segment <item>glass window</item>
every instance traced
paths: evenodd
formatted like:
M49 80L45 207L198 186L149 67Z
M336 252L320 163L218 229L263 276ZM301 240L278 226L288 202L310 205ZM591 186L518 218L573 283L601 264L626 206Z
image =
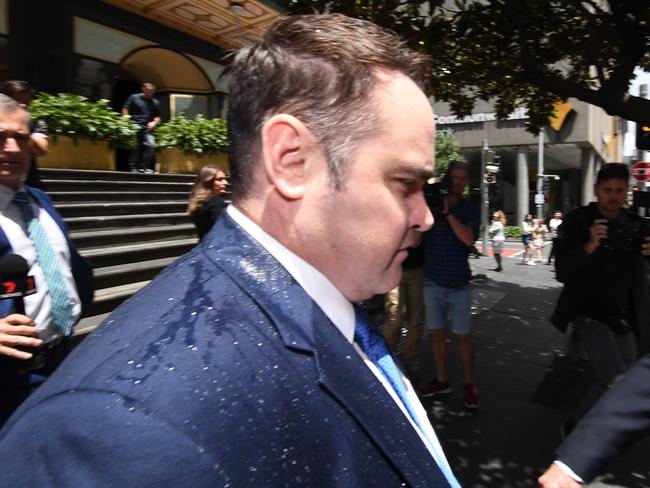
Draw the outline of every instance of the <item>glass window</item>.
M208 106L208 96L204 95L176 94L170 94L170 112L171 118L181 113L183 113L188 119L193 119L200 113L206 117L210 117Z
M108 99L112 98L112 88L113 76L116 71L116 66L111 64L88 59L87 58L77 57L76 66L73 82L73 92L87 97L94 100L101 98Z
M130 52L139 47L155 44L148 40L128 34L119 31L75 16L74 21L75 28L74 45L74 51L79 54L90 56L94 58L101 59L114 63L118 63Z

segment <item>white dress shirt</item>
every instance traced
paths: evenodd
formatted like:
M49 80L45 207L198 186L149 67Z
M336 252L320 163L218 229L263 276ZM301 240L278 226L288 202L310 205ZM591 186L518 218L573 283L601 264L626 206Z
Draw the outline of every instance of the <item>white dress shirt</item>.
M22 256L28 263L30 276L34 276L37 292L24 298L25 313L34 320L39 332L39 337L46 343L56 340L59 336L52 322L51 309L51 302L44 274L36 259L35 247L28 234L20 209L12 202L15 194L14 190L0 184L0 227L5 234L12 248L14 254ZM81 303L72 273L70 251L65 236L52 217L45 211L32 201L32 211L44 229L51 245L61 264L59 268L68 290L74 321L78 319L81 313Z
M407 378L400 371L400 376L420 423L427 430L426 437L409 414L406 408L393 388L385 377L354 341L355 325L355 314L353 306L332 283L328 278L311 265L292 252L263 230L233 205L229 205L226 210L231 218L267 250L293 277L333 323L345 338L351 344L367 366L382 384L416 431L438 465L444 464L451 471L441 446L415 391Z

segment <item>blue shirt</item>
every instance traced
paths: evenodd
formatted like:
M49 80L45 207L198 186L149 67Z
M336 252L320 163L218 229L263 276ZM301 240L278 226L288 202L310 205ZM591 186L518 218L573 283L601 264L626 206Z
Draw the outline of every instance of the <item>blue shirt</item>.
M435 222L432 228L424 234L425 260L425 277L441 286L452 288L458 287L468 284L471 275L468 260L469 248L455 235L447 218L440 214L434 214ZM449 212L465 225L471 228L475 239L479 232L480 222L480 214L479 207L463 198L458 205Z

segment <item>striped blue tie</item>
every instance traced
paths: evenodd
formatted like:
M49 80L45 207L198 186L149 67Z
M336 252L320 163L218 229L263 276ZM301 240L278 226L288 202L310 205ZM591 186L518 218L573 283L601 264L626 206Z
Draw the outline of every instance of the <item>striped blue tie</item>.
M60 261L48 239L45 230L35 216L27 195L24 191L18 191L15 196L13 201L20 209L27 228L28 234L34 245L38 263L44 274L52 306L52 318L55 328L60 335L69 336L74 322L70 297L63 277L60 270Z
M354 304L355 314L355 341L369 358L377 367L392 386L411 417L426 439L431 452L435 453L434 458L451 488L460 488L458 481L443 460L438 457L443 454L433 447L435 444L424 429L420 417L416 413L414 406L411 402L397 366L382 336L377 329L371 322L364 310Z

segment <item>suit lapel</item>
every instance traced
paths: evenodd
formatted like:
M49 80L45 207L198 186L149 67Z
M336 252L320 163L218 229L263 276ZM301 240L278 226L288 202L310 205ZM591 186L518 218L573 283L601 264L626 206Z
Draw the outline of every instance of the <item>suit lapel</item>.
M224 214L215 227L204 239L203 247L208 257L227 272L265 312L274 324L286 347L314 353L318 376L314 378L338 401L358 423L387 459L411 486L448 487L447 483L421 439L382 385L364 363L352 346L280 263L236 224L228 215Z

